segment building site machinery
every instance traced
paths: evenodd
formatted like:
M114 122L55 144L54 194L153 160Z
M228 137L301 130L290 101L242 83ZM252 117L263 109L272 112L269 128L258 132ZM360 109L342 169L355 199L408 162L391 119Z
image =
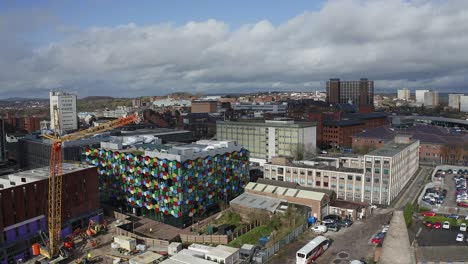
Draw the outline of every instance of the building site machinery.
M93 127L70 134L62 135L59 121L58 108L54 107L55 122L53 135L45 134L41 135L45 138L51 140L52 144L50 160L48 187L48 239L44 239L44 245L40 247L40 254L47 258L50 263L56 263L67 257L60 240L60 236L62 225L62 146L64 142L82 139L100 133L133 123L139 123L141 117L136 113L128 117L120 118L95 127Z

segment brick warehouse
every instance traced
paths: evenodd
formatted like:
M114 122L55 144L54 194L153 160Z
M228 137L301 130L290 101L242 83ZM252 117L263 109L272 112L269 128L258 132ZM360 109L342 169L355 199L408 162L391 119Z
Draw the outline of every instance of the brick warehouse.
M191 144L175 147L164 145L151 144L150 150L146 150L144 155L136 155L124 150L117 151L101 149L85 149L84 162L98 166L99 180L101 188L101 201L129 212L140 214L158 221L181 227L190 224L193 220L205 217L207 212L217 207L220 202L227 202L243 192L249 176L249 152L245 149L232 142L199 141L195 144Z
M0 263L15 263L19 259L28 259L31 255L31 245L39 241L38 231L47 232L47 198L48 186L47 186L49 171L48 167L33 170L20 172L0 177L0 230L2 234L0 238ZM86 225L90 216L96 215L99 209L98 182L98 176L95 167L79 166L65 163L63 170L62 222L64 223L62 231L63 236L69 235L76 227Z

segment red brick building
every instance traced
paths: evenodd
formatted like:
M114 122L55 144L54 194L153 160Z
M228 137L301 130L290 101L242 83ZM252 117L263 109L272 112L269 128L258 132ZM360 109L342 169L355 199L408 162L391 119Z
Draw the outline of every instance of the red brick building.
M387 114L382 112L364 113L345 113L341 111L336 111L332 113L310 113L309 120L317 122L317 145L323 147L331 147L352 148L352 136L361 133L363 130L370 129L386 125L388 123L387 118Z
M388 126L381 127L363 132L352 137L352 147L354 152L364 152L381 147L386 143L393 140L396 134L408 134L412 135L414 139L420 140L420 162L425 163L439 164L468 165L468 135L452 134L447 129L439 127L424 125L417 125L404 129L399 129Z
M40 130L40 119L37 117L25 117L24 120L24 129L29 133L31 133L35 131Z

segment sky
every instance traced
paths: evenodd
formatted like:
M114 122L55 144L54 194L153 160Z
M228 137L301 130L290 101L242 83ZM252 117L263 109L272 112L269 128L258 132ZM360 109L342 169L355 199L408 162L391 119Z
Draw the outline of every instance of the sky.
M207 94L264 91L305 91L324 90L326 80L333 78L352 80L364 77L375 80L376 91L395 92L397 88L432 89L442 92L468 92L468 0L341 0L319 1L219 1L209 0L187 1L123 1L99 0L63 1L18 1L0 1L0 98L19 97L47 97L48 90L62 90L76 93L81 97L96 95L127 97L158 95L182 91Z

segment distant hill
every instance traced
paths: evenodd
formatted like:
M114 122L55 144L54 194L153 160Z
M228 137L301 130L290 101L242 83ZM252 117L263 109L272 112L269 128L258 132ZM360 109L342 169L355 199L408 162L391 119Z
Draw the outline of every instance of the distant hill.
M112 100L116 98L109 96L87 96L89 97L85 97L77 100L93 101L102 100Z

